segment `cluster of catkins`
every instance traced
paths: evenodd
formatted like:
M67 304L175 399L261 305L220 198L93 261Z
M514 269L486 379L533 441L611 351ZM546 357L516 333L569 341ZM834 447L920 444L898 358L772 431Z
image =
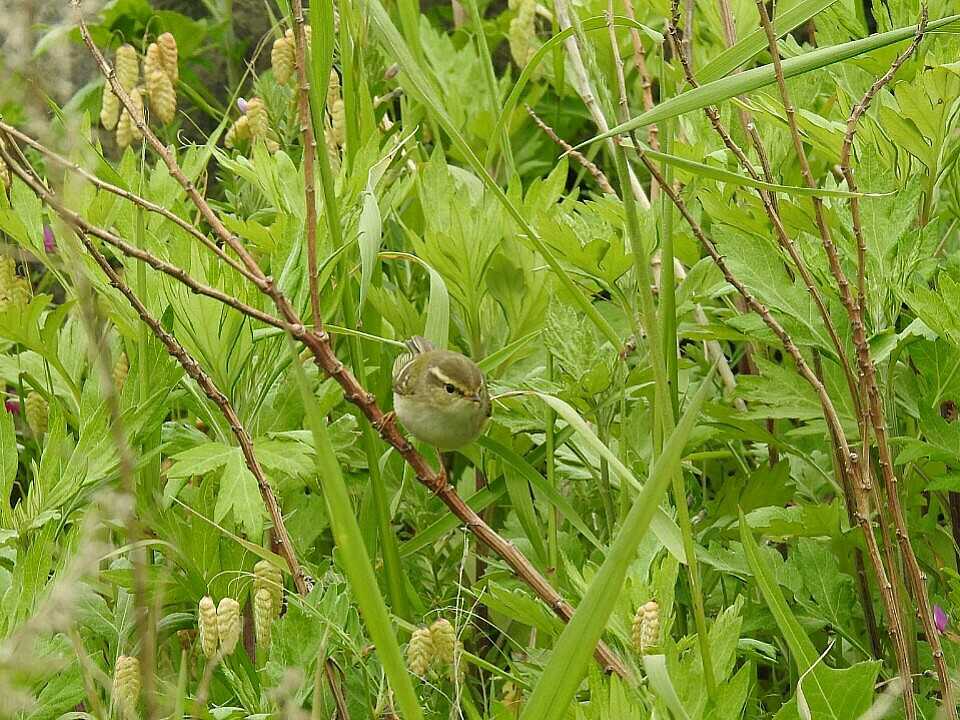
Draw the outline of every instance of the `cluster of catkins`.
M114 671L112 686L112 693L113 703L117 711L118 716L124 718L138 718L137 706L141 689L141 674L139 660L134 656L121 655L117 659Z
M228 597L221 599L219 605L215 605L211 597L205 596L199 601L198 614L198 621L200 645L203 654L208 658L213 658L218 652L223 656L230 655L235 649L242 633L242 623L239 603L235 599Z
M453 666L456 655L460 645L453 626L447 619L441 618L428 627L424 626L418 628L413 632L407 648L407 664L410 671L419 676L425 676L432 665Z
M102 126L109 130L116 128L116 143L123 149L143 136L137 121L143 121L144 95L148 98L151 111L165 125L174 119L177 103L175 85L178 79L178 51L176 41L172 34L165 32L149 45L143 63L143 84L140 84L140 58L134 46L126 44L117 49L114 64L117 81L130 97L135 112L133 117L121 104L119 97L107 86L103 92L100 118Z
M659 606L656 601L651 600L638 608L632 624L632 639L635 649L642 655L653 654L660 646L660 615Z

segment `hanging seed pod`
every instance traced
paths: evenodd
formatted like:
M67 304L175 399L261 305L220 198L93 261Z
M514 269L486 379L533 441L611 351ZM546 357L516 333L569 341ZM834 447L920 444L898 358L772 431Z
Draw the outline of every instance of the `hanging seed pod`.
M129 93L137 84L139 80L139 58L137 52L134 47L128 44L125 44L116 50L115 65L115 70L117 78L122 88Z
M112 377L117 393L121 393L128 375L129 367L128 357L125 352L121 352L112 370Z
M508 38L511 54L517 65L522 68L526 66L531 56L536 50L535 46L536 42L535 16L536 8L536 0L520 0L517 4L517 14L510 22L508 34Z
M151 109L164 124L170 123L174 118L176 110L176 95L171 81L164 66L161 48L157 43L151 43L148 48L144 66L144 76Z
M421 627L414 631L407 648L407 664L410 671L419 676L425 675L434 656L434 652L432 634L429 628Z
M660 629L659 606L655 601L651 600L638 609L633 620L632 631L632 640L635 647L640 654L644 655L653 653L660 645Z
M137 717L137 707L141 686L140 664L137 658L123 655L117 659L113 678L112 693L115 706L119 709L122 716L129 718Z
M249 123L249 119L245 114L234 122L227 132L224 139L224 145L228 148L233 148L243 141L249 140L251 136Z
M341 163L340 149L334 136L333 130L329 128L324 131L324 142L327 152L329 161L333 175L336 176L339 174Z
M334 140L340 148L344 146L346 134L345 121L345 107L342 99L338 99L330 106L332 133Z
M275 78L279 84L283 85L287 84L293 74L295 61L294 47L292 41L285 36L274 41L271 53L271 63Z
M176 41L173 35L168 32L163 32L157 39L157 43L160 48L163 67L172 85L176 85L179 76L178 65L178 49Z
M206 658L212 658L217 650L219 635L216 606L210 596L205 596L199 601L198 612L198 623L201 649Z
M28 425L36 438L45 433L48 428L48 404L44 397L39 393L35 391L31 391L26 397L25 408L25 415Z
M237 646L241 634L242 626L239 603L233 598L226 597L220 600L217 610L217 620L219 640L222 654L227 655L231 654Z
M108 130L112 130L116 127L120 114L120 101L110 88L108 84L103 86L100 120L103 127Z
M283 596L283 574L280 568L266 560L261 560L254 565L254 578L253 591L255 596L261 589L266 589L270 594L273 616L279 616L282 608Z
M260 98L253 98L247 101L247 109L245 115L248 120L250 129L250 133L253 138L265 138L269 132L270 126L266 106Z
M457 640L455 630L453 626L447 619L442 618L435 621L430 627L430 634L434 657L438 662L450 664L453 663Z
M262 586L254 595L253 612L256 646L265 651L270 646L272 623L274 619L273 599L269 590Z
M140 140L143 136L135 121L128 112L124 109L117 124L116 137L117 144L120 148L124 148L128 146L134 141ZM131 103L135 111L137 117L143 118L143 105L142 96L138 88L133 88L130 92Z
M331 69L328 82L326 102L327 107L330 108L338 101L342 99L340 79L335 69Z

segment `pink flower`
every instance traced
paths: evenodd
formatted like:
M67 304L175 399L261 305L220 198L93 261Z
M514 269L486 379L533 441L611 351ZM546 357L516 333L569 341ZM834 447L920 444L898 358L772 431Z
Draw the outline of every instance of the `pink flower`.
M949 617L945 611L943 610L941 606L935 604L933 608L933 615L934 623L937 629L941 634L945 632L949 622Z
M56 239L52 227L48 225L43 225L43 243L45 251L49 254L55 253L57 249Z
M18 399L15 398L5 399L5 410L9 413L15 415L19 414L20 410L20 404Z
M242 97L239 97L236 102L237 102L237 106L239 110L242 114L246 114L248 107L248 101Z

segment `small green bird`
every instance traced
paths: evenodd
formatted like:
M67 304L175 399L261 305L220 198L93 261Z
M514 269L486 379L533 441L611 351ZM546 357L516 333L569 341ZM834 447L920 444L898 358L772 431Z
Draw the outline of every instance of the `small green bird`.
M417 336L405 342L409 352L403 354L395 361L393 373L394 406L396 415L413 436L441 450L455 450L470 443L480 436L491 413L492 408L483 373L473 361L458 352L437 349L423 337Z

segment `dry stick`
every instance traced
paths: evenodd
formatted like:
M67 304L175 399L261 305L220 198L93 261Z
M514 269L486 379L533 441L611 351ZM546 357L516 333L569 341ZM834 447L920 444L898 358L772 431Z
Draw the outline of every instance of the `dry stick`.
M557 135L553 128L543 121L527 103L524 107L535 123L550 139L565 150L565 154L571 156L585 168L592 176L605 194L616 194L602 170L594 163L568 143Z
M950 718L958 718L950 679L933 616L925 579L913 549L898 493L898 480L893 469L882 400L876 376L876 369L866 336L861 307L855 301L844 273L823 212L821 200L814 196L812 200L817 224L832 273L840 289L841 300L848 314L862 382L862 402L876 437L882 476L887 497L887 505L893 520L898 542L912 590L916 597L917 609L934 658L942 699ZM785 83L776 38L763 0L757 0L758 12L766 34L779 90L803 177L809 188L816 186L803 146L796 120L796 112ZM893 72L914 52L925 34L928 16L924 3L916 33L906 56L900 55L894 62ZM858 113L854 107L854 126L865 108ZM865 444L864 461L869 457L869 448ZM888 83L893 73L889 72L883 76ZM852 142L848 120L847 138ZM866 241L858 238L858 245ZM849 168L849 149L847 163Z
M151 212L169 219L195 238L234 269L249 280L256 282L256 278L241 264L214 243L194 225L166 208L150 201L125 189L108 183L77 164L51 150L33 138L14 127L0 120L0 131L28 145L61 166L79 175L98 188L116 195Z
M317 364L343 388L346 399L356 405L378 431L383 440L393 446L414 470L418 480L437 495L473 534L506 562L513 572L531 588L558 616L567 622L572 617L573 609L520 551L491 528L460 498L455 489L438 476L425 460L388 420L377 404L374 396L366 391L337 357L330 344L330 336L318 324L312 331L306 328L288 301L245 249L240 239L228 230L193 184L184 174L174 158L132 106L129 96L120 85L113 69L93 42L79 8L79 0L71 0L77 11L78 24L83 39L101 71L147 141L166 164L170 173L182 186L214 233L237 253L245 265L257 279L256 286L272 299L288 324L286 330L311 351ZM620 658L604 643L599 642L594 655L605 670L615 672L626 679L631 675ZM202 372L194 361L195 370Z
M651 110L654 106L651 77L646 64L645 53L639 32L636 27L630 27L629 31L634 52L633 59L641 84L643 105L645 111ZM654 123L648 126L648 140L651 147L655 150L659 150L658 125ZM631 20L636 21L635 13L632 0L623 0L626 14ZM656 183L652 181L650 189L650 201L656 200L658 189Z
M287 563L298 591L304 595L308 593L312 583L300 566L274 494L254 454L252 440L236 414L228 398L220 391L203 371L195 359L153 318L140 300L124 282L116 271L90 240L87 230L91 227L86 221L77 222L75 212L62 212L63 206L51 190L39 182L19 165L1 146L0 152L13 172L30 187L33 192L59 215L64 222L71 226L88 251L110 280L110 284L122 293L141 318L188 374L220 409L230 426L239 443L247 466L256 479L276 532L281 552Z
M125 255L142 261L157 270L175 279L187 287L193 292L217 300L251 318L280 329L289 330L289 324L267 313L242 302L230 294L197 281L180 267L162 260L151 253L128 243L113 233L88 222L82 216L66 207L52 192L47 191L46 195L40 195L41 199L57 212L69 224L82 228L84 232L100 239L121 251Z
M295 66L298 82L298 113L303 144L304 186L306 205L306 220L308 279L311 309L314 327L321 327L321 322L317 270L317 250L316 229L317 225L314 165L317 150L309 102L310 85L305 64L306 34L301 0L293 0L291 5L294 19Z
M918 602L918 609L933 655L941 687L942 705L946 706L949 717L956 718L957 712L952 693L952 687L942 650L938 631L935 626L925 580L912 547L898 494L898 479L894 473L884 409L876 374L876 368L865 333L864 318L866 303L866 239L863 232L859 198L851 196L850 203L854 234L857 240L858 267L857 276L858 297L856 303L851 303L853 336L861 372L866 383L869 402L869 412L877 442L881 472L901 551L905 559L908 575ZM886 73L875 81L856 105L851 109L840 157L840 165L849 189L856 194L857 185L850 158L855 134L860 120L879 91L890 82L897 71L916 51L925 34L928 17L927 5L923 3L916 35L908 48L895 59Z
M840 458L846 472L851 478L862 477L861 483L851 483L856 501L856 520L864 536L868 551L877 577L888 618L888 627L898 660L898 667L905 686L905 708L914 708L913 690L906 661L907 649L900 624L892 621L900 617L892 585L888 579L869 520L869 508L866 494L871 488L869 477L861 475L859 456L853 452L847 442L836 410L823 383L811 368L790 336L765 306L732 273L721 255L675 190L668 186L663 186L665 192L680 212L696 237L723 275L726 281L734 287L744 299L750 309L759 315L793 359L800 374L816 392L832 435L837 440ZM652 174L659 175L659 170L638 145L636 147L640 159ZM915 718L915 711L907 710L908 717Z
M596 125L601 132L609 131L609 125L601 109L591 88L589 76L583 61L576 33L566 39L564 43L570 60L573 73L573 84ZM629 182L632 191L637 201L643 209L649 209L650 203L632 168L628 168ZM566 30L572 27L569 17L569 11L566 5L566 0L555 0L555 12L560 30ZM610 152L614 152L612 140L607 140Z
M762 188L756 188L767 215L773 225L778 243L789 256L800 275L808 292L814 300L844 372L848 387L855 405L859 395L854 375L841 340L826 303L804 260L800 255L795 244L788 234L777 207L773 204L772 193ZM761 180L749 159L723 125L717 108L709 105L703 109L714 129L721 138L725 146L732 152L746 172L755 180ZM671 0L671 19L667 26L668 34L675 46L683 48L677 38L677 23L679 19L679 0ZM679 56L684 73L691 86L695 88L699 86L690 63L689 56L681 50ZM685 35L691 32L689 26ZM773 181L767 177L768 183Z

